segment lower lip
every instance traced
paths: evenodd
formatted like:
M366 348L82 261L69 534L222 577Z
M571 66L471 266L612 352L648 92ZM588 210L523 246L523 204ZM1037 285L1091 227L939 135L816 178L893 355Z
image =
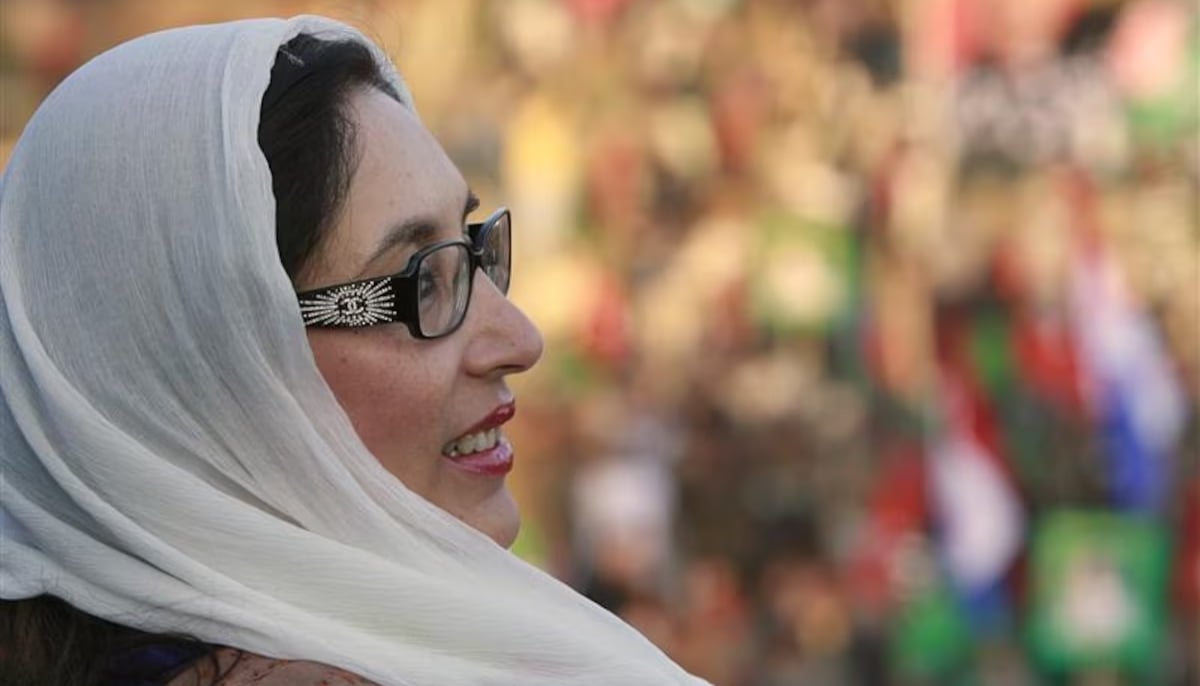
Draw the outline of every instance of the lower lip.
M514 456L512 445L506 440L502 439L492 448L475 453L453 457L441 456L455 467L474 474L488 476L503 476L510 472L513 466Z

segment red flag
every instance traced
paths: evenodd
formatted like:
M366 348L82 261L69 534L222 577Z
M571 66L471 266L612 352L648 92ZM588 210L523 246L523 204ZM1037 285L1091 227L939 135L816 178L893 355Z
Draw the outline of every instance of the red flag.
M1017 356L1025 385L1053 404L1074 414L1082 413L1083 408L1078 365L1068 320L1062 317L1024 313L1015 318L1012 344Z
M898 443L885 447L866 506L866 514L858 548L850 563L849 577L854 599L860 610L870 614L885 614L898 594L899 569L906 546L917 536L923 535L927 521L924 464L918 446Z

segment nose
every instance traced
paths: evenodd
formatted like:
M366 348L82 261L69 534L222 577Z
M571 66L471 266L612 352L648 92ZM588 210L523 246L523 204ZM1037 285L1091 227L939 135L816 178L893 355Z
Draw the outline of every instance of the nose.
M474 276L472 299L464 323L470 337L464 360L467 372L478 377L498 378L528 370L541 358L544 344L541 333L529 318L497 288L482 271L477 271Z

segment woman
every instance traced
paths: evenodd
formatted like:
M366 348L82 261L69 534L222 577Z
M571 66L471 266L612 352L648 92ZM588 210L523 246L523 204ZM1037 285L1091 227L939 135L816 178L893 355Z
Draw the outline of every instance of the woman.
M469 224L476 203L462 178L418 120L402 81L378 48L347 26L315 17L196 26L145 36L106 53L78 70L48 97L18 142L0 187L0 563L5 683L375 683L387 685L699 684L621 621L507 552L519 522L503 480L514 455L500 428L515 410L505 377L533 366L542 350L538 332L506 298L509 218L502 210Z

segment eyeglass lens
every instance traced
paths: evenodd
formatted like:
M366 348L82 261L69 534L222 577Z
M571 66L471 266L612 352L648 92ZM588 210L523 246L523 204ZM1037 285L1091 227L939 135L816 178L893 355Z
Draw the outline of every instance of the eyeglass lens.
M425 255L418 269L419 328L424 336L435 337L445 334L458 326L468 307L471 290L472 262L466 245L450 244ZM501 292L507 293L510 281L511 235L509 216L507 211L490 226L485 228L480 249L480 264L485 273Z
M511 248L511 231L509 214L505 211L488 230L483 242L481 260L484 271L500 291L507 294L510 280Z
M419 324L422 334L428 336L438 336L455 327L466 308L470 287L469 283L471 264L467 247L461 244L449 244L424 256L418 271L418 283Z

